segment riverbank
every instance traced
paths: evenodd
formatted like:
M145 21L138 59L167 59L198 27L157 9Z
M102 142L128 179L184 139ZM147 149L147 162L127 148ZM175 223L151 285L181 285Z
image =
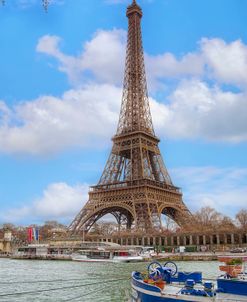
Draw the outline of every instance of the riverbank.
M197 261L217 261L218 257L217 255L207 254L205 255L199 254L192 253L194 254L176 254L168 255L164 257L156 257L154 258L160 261Z
M224 256L228 255L233 256L239 255L243 256L247 256L247 253L236 254L227 252L215 252L217 253L203 252L205 253L199 252L188 253L184 252L186 253L170 253L154 256L153 255L152 260L165 261L216 261L218 260L218 256ZM150 258L145 260L150 261Z
M148 262L156 260L159 261L216 261L218 260L218 256L224 256L228 255L233 256L239 255L247 257L247 253L236 254L227 252L218 252L214 253L206 252L196 252L190 253L186 252L184 253L164 253L156 255L154 255L150 257L144 257L143 263L144 262ZM50 254L46 255L0 255L0 258L8 258L18 260L43 260L72 261L71 256L72 255L63 255Z

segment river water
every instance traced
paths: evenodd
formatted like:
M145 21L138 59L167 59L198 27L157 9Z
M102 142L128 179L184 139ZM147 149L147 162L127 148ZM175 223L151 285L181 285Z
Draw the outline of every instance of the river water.
M134 269L145 273L148 263L126 263L122 264L114 263L84 263L69 261L49 261L0 259L0 302L56 302L75 301L90 302L94 301L101 302L127 302L129 297L130 287L130 275ZM177 262L179 270L190 271L203 271L203 278L211 278L215 279L219 273L218 268L218 262Z

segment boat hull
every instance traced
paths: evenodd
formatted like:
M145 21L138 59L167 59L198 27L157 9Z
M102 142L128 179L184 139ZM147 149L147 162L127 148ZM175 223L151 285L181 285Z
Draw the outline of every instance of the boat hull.
M100 259L94 258L89 258L85 256L79 255L72 255L72 259L73 261L82 262L100 262L117 263L123 263L142 262L144 258L136 256L128 257L122 257L104 258L98 258Z
M186 302L205 301L213 301L211 300L196 300L193 298L182 299L178 297L174 296L175 297L169 297L161 296L161 292L160 294L156 294L153 292L145 289L141 289L136 287L132 285L132 289L131 302L181 302L188 301Z
M220 292L230 294L245 296L246 302L247 300L247 281L245 280L240 280L232 279L234 280L224 279L217 279L217 287Z
M81 262L90 262L99 263L103 263L107 262L111 263L114 261L107 259L86 259L72 258L72 261Z
M208 296L186 295L181 293L181 286L177 285L166 285L162 291L158 286L157 286L143 282L143 280L135 278L135 272L132 275L132 287L131 302L211 302L215 301L220 302L242 302L247 301L246 294L247 287L247 283L242 280L241 289L240 289L239 285L229 293L230 289L228 288L228 292L217 292L215 296ZM223 280L224 284L218 283L219 284L226 289L225 282L229 287L229 280ZM232 284L231 289L234 288L234 284Z
M170 291L166 293L166 290L162 291L159 287L145 283L140 280L135 279L133 274L132 277L132 294L131 296L132 302L172 302L176 301L177 302L185 302L183 301L192 302L209 302L214 301L213 298L209 297L192 296L186 295L181 295L179 292L181 291L181 287L172 286L168 285L166 287L170 289Z
M213 298L206 297L186 296L180 297L182 296L167 296L160 294L155 293L149 290L143 289L141 289L132 285L132 287L131 302L197 302L201 301L202 302L211 302L215 301L220 302L245 302L247 301L246 296L227 294L221 293L217 294L217 296Z

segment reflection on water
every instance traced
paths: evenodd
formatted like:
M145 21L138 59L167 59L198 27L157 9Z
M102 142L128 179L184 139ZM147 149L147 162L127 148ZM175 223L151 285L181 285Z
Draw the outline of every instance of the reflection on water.
M22 260L0 259L0 302L28 302L32 301L43 302L51 302L80 301L87 302L95 301L103 302L107 301L116 302L124 302L128 301L130 286L130 275L133 270L137 270L142 272L146 271L147 263L83 263L67 261L36 261ZM179 270L192 271L203 271L203 278L215 278L219 274L217 262L177 262ZM10 294L7 296L3 295Z

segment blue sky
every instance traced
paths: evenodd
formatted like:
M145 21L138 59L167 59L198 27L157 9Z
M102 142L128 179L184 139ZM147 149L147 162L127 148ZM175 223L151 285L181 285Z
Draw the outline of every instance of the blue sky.
M88 185L97 184L111 148L111 138L116 130L121 99L121 87L123 78L127 23L125 11L130 0L52 0L47 14L42 8L41 0L6 0L6 6L0 6L0 203L0 223L11 222L18 224L41 223L47 220L55 219L68 224L87 200ZM185 202L193 212L206 205L212 206L224 214L232 217L247 204L247 34L247 2L243 0L200 0L138 0L143 9L143 40L151 108L156 133L161 139L160 148L174 184L182 188Z

